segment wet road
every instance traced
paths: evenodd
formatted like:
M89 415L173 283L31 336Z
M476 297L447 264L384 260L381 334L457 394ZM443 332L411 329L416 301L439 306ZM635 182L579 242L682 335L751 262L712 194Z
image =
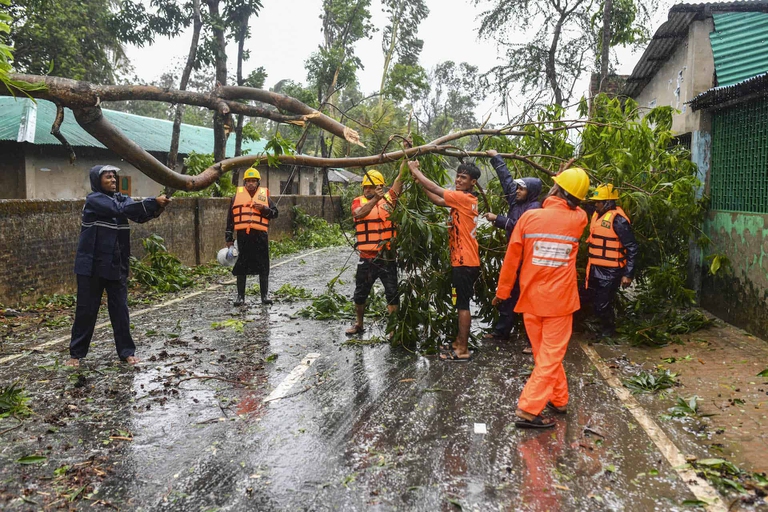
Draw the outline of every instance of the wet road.
M109 329L99 329L82 378L54 364L67 358L64 342L0 365L0 383L4 385L25 374L33 408L47 407L46 417L0 442L0 478L13 490L9 479L52 473L56 467L94 457L106 457L109 471L89 498L126 510L440 510L684 510L683 502L695 497L575 342L565 361L572 395L568 416L558 417L556 429L523 432L512 425L516 401L533 362L513 343L485 343L472 363L447 364L388 345L344 346L346 322L305 320L294 314L308 302L278 303L266 309L252 295L247 313L231 308L232 284L133 318L135 338L144 363L137 372L116 363ZM355 260L346 249L330 249L292 259L272 270L272 290L287 282L322 294L328 280L347 264L339 291L351 296ZM45 454L49 462L36 469L21 468L12 462L32 451ZM212 327L228 320L244 322L240 334L231 326ZM10 509L25 509L29 504L16 500L8 503ZM21 352L21 346L6 347L2 356ZM366 337L382 334L380 325L368 330Z

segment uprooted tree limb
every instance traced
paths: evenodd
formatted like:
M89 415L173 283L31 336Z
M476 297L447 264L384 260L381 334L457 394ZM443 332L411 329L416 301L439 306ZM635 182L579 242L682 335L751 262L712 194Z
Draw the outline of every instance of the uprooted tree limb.
M52 132L72 152L67 142L58 130L63 118L63 107L71 108L78 124L96 139L155 181L170 188L191 191L205 189L229 170L267 162L271 157L266 154L243 156L222 160L198 175L192 176L178 173L166 166L127 137L104 117L100 105L104 101L142 100L191 105L207 108L224 115L232 113L269 119L276 122L304 126L310 123L353 144L363 146L356 131L292 97L260 89L236 86L222 86L207 94L152 86L123 85L119 86L99 85L64 78L14 74L12 79L23 82L44 84L46 88L29 92L30 96L54 102L58 110ZM448 143L462 138L472 136L526 136L529 132L511 127L492 129L482 127L448 134L421 146L363 157L343 158L324 158L305 155L280 155L272 158L283 164L349 168L370 166L428 154L439 154L458 158L487 156L484 152L466 151ZM523 162L541 172L551 175L556 173L535 161L544 155L528 156L505 152L499 156ZM585 127L585 122L571 121L541 131L554 132ZM251 100L269 105L273 108L241 103L237 100ZM11 91L0 87L0 95L12 95Z
M216 170L195 176L182 175L168 168L128 138L104 118L100 105L104 101L144 100L171 103L180 103L208 108L224 115L232 113L265 118L278 122L303 126L310 123L351 143L361 145L358 132L348 127L291 97L267 91L242 87L221 87L208 94L149 86L119 86L99 85L63 78L16 74L11 74L11 78L16 81L46 85L44 89L27 92L31 97L50 101L72 110L79 125L96 139L158 183L181 190L200 190L210 185L220 177L221 173ZM269 108L241 103L237 99L254 99L278 108ZM12 91L0 85L0 95L16 95ZM285 115L279 109L290 112L295 115Z

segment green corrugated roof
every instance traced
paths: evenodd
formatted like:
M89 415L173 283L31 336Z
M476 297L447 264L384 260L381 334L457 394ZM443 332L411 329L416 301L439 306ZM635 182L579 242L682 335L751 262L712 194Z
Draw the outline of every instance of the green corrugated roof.
M729 12L713 14L715 29L710 35L718 86L732 85L764 72L768 71L768 14L757 12Z
M103 109L104 116L128 137L147 151L167 152L169 149L173 123L169 121L139 116L127 113ZM0 97L0 140L18 141L20 128L35 106L34 102L27 98ZM34 137L30 133L25 141L37 145L60 145L59 141L49 133L56 114L55 104L38 99L36 107L36 117ZM198 153L213 153L213 130L209 128L182 124L180 134L179 153L188 154L194 151ZM73 147L105 147L95 139L78 125L71 110L65 108L65 118L60 130ZM243 150L249 149L249 155L263 152L266 141L243 142ZM233 136L228 139L227 156L234 156L235 141Z

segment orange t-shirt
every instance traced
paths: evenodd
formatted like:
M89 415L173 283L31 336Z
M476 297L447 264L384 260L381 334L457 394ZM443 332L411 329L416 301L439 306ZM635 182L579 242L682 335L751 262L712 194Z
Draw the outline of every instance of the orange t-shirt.
M449 243L452 267L462 266L480 267L479 248L476 238L476 233L478 218L478 201L476 197L469 193L458 191L444 191L445 204L451 208L450 212L451 218L449 230Z
M512 234L502 266L495 296L503 300L509 297L520 269L520 297L515 308L516 312L527 313L542 317L566 316L580 308L577 283L576 260L580 239L587 223L586 213L580 208L570 209L561 197L548 197L540 209L529 210L521 216Z

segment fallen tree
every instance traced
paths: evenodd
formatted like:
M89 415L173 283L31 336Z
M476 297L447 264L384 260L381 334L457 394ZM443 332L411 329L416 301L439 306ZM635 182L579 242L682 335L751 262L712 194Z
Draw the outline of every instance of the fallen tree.
M673 109L661 106L642 114L634 100L621 101L601 95L594 99L590 108L584 99L579 111L584 120L565 120L563 108L553 106L542 112L536 122L498 128L481 127L455 132L427 141L414 134L414 145L402 143L409 134L393 134L379 153L356 157L326 158L284 152L284 144L268 144L273 153L235 157L216 162L197 175L182 175L163 165L108 123L101 113L100 102L139 99L202 106L226 115L237 113L302 126L312 124L352 144L362 145L357 132L291 97L248 87L220 87L207 94L143 86L100 86L53 77L10 75L15 82L43 85L26 91L30 96L55 102L60 112L52 131L58 131L65 106L72 109L78 123L99 141L154 180L170 188L192 191L205 189L226 172L262 163L348 168L378 166L391 174L397 166L385 164L418 157L423 171L438 184L447 185L450 181L446 156L461 159L486 157L485 149L494 148L509 162L513 174L545 177L545 190L558 169L573 164L587 169L594 185L610 182L622 191L621 206L629 213L641 248L637 274L638 294L627 306L631 312L655 314L664 309L691 305L695 296L686 287L686 266L692 241L704 247L709 241L699 230L704 204L697 197L700 185L688 150L676 144L671 128ZM456 315L451 303L446 222L447 210L433 206L420 189L407 183L407 189L392 217L398 224L398 260L403 272L401 287L402 306L390 327L397 342L423 347L452 336ZM482 317L488 320L495 314L490 305L506 243L503 233L485 224L477 230L481 249L482 275L476 291ZM497 182L490 176L490 191L480 203L481 213L506 211L506 204ZM478 138L478 147L470 152L456 142L471 137ZM244 104L236 100L257 101L260 105ZM0 94L11 94L10 89L0 87Z

